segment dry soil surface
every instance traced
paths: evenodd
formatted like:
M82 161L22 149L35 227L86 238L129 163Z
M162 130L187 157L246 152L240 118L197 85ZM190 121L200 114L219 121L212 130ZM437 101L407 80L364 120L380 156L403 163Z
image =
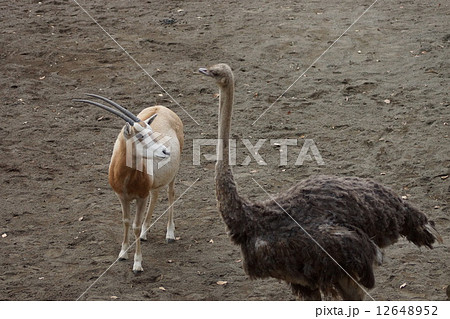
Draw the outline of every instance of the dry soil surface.
M450 282L449 251L450 144L449 71L449 3L445 1L378 1L341 37L342 33L372 4L372 0L310 1L94 1L71 1L3 1L0 5L1 106L0 141L1 202L0 217L0 300L96 300L294 300L286 284L273 279L250 281L243 272L239 249L231 243L216 208L214 189L214 163L201 157L201 165L193 165L193 140L215 138L217 127L217 88L210 80L198 74L197 68L220 62L229 63L236 75L236 95L232 134L237 144L237 164L233 169L240 193L254 200L268 197L251 178L259 182L270 193L275 193L308 176L318 174L370 177L392 188L433 219L446 242L432 250L420 249L403 239L385 250L385 263L376 270L376 287L369 292L375 300L446 300L445 289ZM132 260L112 264L119 254L122 230L119 202L107 182L108 165L115 139L124 122L95 107L71 102L89 92L113 98L136 113L148 105L163 104L177 113L184 122L186 140L181 168L176 181L177 197L185 193L175 204L177 242L165 244L165 216L156 222L143 246L143 274L133 275ZM306 159L302 166L294 164L305 139L313 139L326 165ZM286 166L280 165L280 149L270 144L270 139L295 139L299 145L290 147ZM259 152L266 165L259 165L243 144L243 138L254 144L260 139L266 139ZM167 198L163 192L153 220L159 217L167 208ZM202 154L213 152L213 147L203 147ZM252 162L241 165L249 155Z

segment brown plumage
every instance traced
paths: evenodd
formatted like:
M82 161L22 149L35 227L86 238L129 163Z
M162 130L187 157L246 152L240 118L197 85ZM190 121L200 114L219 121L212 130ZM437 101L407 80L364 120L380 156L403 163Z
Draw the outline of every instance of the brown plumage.
M431 248L435 240L442 241L432 222L422 213L404 201L391 190L374 181L355 177L314 176L300 182L269 200L258 202L250 202L238 194L229 163L229 141L234 90L234 82L233 73L227 64L218 64L206 69L199 69L201 73L214 78L220 89L219 114L219 130L218 137L223 156L216 163L216 193L219 211L228 228L231 240L241 247L244 269L251 279L272 277L283 280L290 284L294 294L305 300L321 300L322 295L333 296L339 295L343 300L362 300L366 294L362 287L371 288L375 285L373 266L382 262L382 255L380 249L397 241L400 236L404 236L418 246L426 246Z

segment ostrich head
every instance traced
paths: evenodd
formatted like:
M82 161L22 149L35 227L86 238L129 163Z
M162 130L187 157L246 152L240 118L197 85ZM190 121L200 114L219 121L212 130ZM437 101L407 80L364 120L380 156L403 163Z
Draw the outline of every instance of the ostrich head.
M233 83L233 74L231 68L226 64L221 63L212 66L208 68L201 68L200 67L199 72L207 76L214 78L216 82L219 87L223 87Z

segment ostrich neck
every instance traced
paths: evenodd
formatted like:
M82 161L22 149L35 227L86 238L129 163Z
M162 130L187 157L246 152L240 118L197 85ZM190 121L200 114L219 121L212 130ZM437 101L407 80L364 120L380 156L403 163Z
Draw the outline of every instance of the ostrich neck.
M234 85L230 85L225 87L220 87L219 110L219 117L218 138L219 148L222 152L222 156L219 156L217 163L218 169L225 170L229 167L229 143L231 124L231 120L233 104L234 89Z
M243 209L243 201L238 193L231 169L229 163L229 143L234 90L234 85L232 84L220 88L219 113L218 144L218 149L223 153L218 156L216 167L216 174L215 178L216 186L216 194L218 202L219 210L230 231L231 237L239 238L243 233L243 224L245 224L245 218Z

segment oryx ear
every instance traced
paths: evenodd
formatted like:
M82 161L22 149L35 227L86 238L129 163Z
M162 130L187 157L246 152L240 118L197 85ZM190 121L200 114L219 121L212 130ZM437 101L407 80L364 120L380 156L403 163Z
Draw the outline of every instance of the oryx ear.
M154 115L144 121L147 125L149 125L153 122L157 115L158 114L154 114Z
M123 131L125 137L127 138L131 137L132 133L132 128L130 124L128 123L126 123L126 124Z

